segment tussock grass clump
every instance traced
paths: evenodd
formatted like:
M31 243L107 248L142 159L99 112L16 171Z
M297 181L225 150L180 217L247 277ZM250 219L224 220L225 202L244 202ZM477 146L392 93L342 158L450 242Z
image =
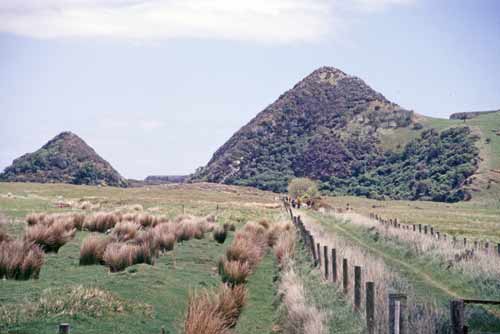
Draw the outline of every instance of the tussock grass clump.
M4 226L7 224L7 220L4 215L0 213L0 243L8 241L12 240L11 239L7 232L4 230Z
M105 250L103 257L105 264L109 267L111 272L116 272L124 270L125 268L134 264L135 255L137 246L118 242L113 242L108 245Z
M111 233L112 237L113 237L119 241L127 241L135 238L138 234L141 227L139 224L133 222L129 222L125 221L126 222L120 222L115 225Z
M0 243L10 241L11 239L10 237L7 233L7 232L2 229L0 229Z
M212 292L206 290L196 294L190 294L184 326L185 334L198 334L202 333L207 334L217 333L230 334L229 329L235 326L243 306L246 302L247 290L244 285L233 287L223 284L216 291Z
M27 227L24 237L24 240L29 243L36 243L46 252L53 252L57 253L60 247L61 247L72 239L76 232L76 228L68 229L72 227L72 225L57 221L50 225L38 224Z
M236 230L236 226L232 223L224 223L223 226L225 231L230 231L234 232Z
M109 237L104 237L92 235L85 239L82 243L80 250L80 259L79 264L83 265L104 264L104 259L103 259L106 248L113 240Z
M115 212L97 212L90 216L86 217L85 221L83 225L83 228L89 231L96 232L101 232L103 233L113 228L121 219L120 215Z
M43 213L32 213L27 215L25 219L28 225L28 226L41 225L49 226L57 224L65 225L68 230L75 228L81 230L83 226L85 215L80 213L55 213L51 214Z
M213 296L206 292L195 294L190 294L188 302L188 306L184 323L184 334L230 334L229 328L226 323L226 321L221 313L214 307L215 305Z
M194 223L196 222L186 221L187 222L182 222L175 225L176 226L175 231L176 239L178 242L187 241L194 238L198 239L202 239L204 236L204 232L200 224Z
M220 225L213 230L213 237L218 243L223 244L226 239L227 235L227 231L222 227Z
M40 270L44 262L44 254L42 250L39 246L29 242L20 240L1 242L0 245L0 278L22 280L26 280L32 278L37 279L39 276Z
M159 250L163 252L170 251L174 249L175 241L176 241L175 234L171 233L162 233L157 235L158 244L159 246Z
M222 259L219 263L219 273L224 283L227 283L233 286L245 283L247 278L251 274L251 269L248 263L249 262L229 261L225 259Z

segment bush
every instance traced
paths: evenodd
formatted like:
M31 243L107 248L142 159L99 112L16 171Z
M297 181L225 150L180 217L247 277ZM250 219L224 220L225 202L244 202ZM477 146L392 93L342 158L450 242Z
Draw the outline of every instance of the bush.
M318 190L316 182L308 178L295 178L290 181L288 188L288 192L291 197L296 198L302 198L306 197L309 198L313 198L318 196Z
M113 241L110 237L100 237L95 235L91 235L85 239L82 243L80 250L80 265L104 264L104 255L107 245Z
M26 241L16 240L0 243L0 279L4 278L8 279L25 280L32 278L37 279L44 261L44 254L41 248L37 245Z
M219 226L215 228L213 232L213 237L218 243L223 244L227 236L227 234L226 230L222 227Z

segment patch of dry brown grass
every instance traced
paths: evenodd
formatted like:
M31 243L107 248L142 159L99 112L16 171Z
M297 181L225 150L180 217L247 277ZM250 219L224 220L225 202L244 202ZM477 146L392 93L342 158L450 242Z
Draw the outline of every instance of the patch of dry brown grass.
M80 265L104 264L104 253L108 244L112 243L112 238L108 237L103 237L94 235L90 235L83 241L80 250Z
M121 219L121 215L115 212L98 212L86 217L83 227L85 229L92 232L101 232L103 233L113 228Z
M26 241L14 240L0 243L0 279L3 278L21 280L25 280L39 277L40 270L44 262L44 253L38 245Z
M124 221L116 224L113 229L111 233L112 237L119 241L127 241L136 238L139 233L139 230L142 226L134 222L130 222Z
M235 326L247 297L247 290L245 286L241 285L233 287L223 284L215 292L210 292L206 290L195 294L190 295L184 326L186 334L191 333L230 333L229 329Z
M60 247L61 247L72 239L76 233L76 229L74 229L72 224L63 221L57 220L48 225L41 223L27 227L24 236L24 240L30 243L36 243L46 252L53 252L57 253Z

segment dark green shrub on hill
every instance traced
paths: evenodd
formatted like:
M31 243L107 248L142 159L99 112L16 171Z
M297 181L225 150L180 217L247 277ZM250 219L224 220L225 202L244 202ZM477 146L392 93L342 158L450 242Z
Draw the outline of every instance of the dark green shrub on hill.
M321 190L333 194L365 196L371 198L381 198L440 201L453 202L468 199L469 195L463 188L466 179L474 173L478 166L479 153L474 143L475 139L471 134L469 127L458 127L446 130L440 133L432 129L424 131L419 138L409 142L400 153L396 152L387 152L377 159L378 166L358 175L354 174L347 178L341 178L333 176L321 183Z

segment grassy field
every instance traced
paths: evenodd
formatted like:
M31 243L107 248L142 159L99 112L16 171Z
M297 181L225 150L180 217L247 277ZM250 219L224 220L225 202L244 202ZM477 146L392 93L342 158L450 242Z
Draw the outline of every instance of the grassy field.
M178 243L173 251L159 257L156 265L136 264L119 273L110 273L107 267L98 265L78 266L80 243L91 232L79 231L74 239L62 247L58 254L47 254L38 280L19 281L3 280L0 284L0 306L9 311L0 316L12 319L10 324L2 323L0 333L55 333L57 324L63 322L70 322L75 333L156 333L163 325L167 333L180 333L189 292L218 286L221 281L217 271L217 262L232 239L232 232L222 245L209 238ZM197 215L217 214L217 223L231 222L241 227L247 221L265 218L273 220L280 216L280 208L275 203L273 194L247 188L200 184L192 185L127 189L64 185L16 184L0 183L0 210L8 219L7 230L12 235L21 235L26 225L23 218L30 212L42 212L83 211L72 208L57 209L57 203L80 203L86 200L96 206L96 210L107 210L139 204L147 212L174 217L182 213ZM274 317L273 301L275 294L273 282L275 267L272 257L267 256L249 281L249 302L241 317L242 325L236 329L238 333L252 333L251 329L259 328L260 332L270 332ZM72 300L67 298L79 288L92 289L108 294L96 304L83 305L74 312L69 311ZM30 313L22 312L27 309L37 310Z
M394 282L384 283L390 286L393 292L403 292L398 289L411 290L411 299L420 304L428 303L435 305L436 311L442 315L444 324L449 323L448 314L449 301L454 298L500 300L500 290L495 283L495 269L491 267L491 274L479 274L475 272L474 264L463 264L460 269L450 268L450 263L446 256L440 257L438 252L415 253L409 245L395 238L385 237L371 227L358 224L351 219L344 220L339 217L314 212L302 211L301 216L311 224L318 224L322 227L323 233L322 240L328 240L328 235L332 235L339 240L345 240L349 247L356 248L368 253L374 258L379 259L386 265L386 269L394 273L386 277L393 277ZM466 319L471 333L500 331L500 307L489 307L485 309L480 307L468 306ZM354 258L350 257L349 261L371 271L370 263L364 263L362 258ZM353 254L351 251L345 254Z
M469 202L449 203L445 203L418 201L381 201L364 198L348 196L342 197L326 197L325 201L335 208L345 208L349 205L354 211L361 213L368 216L370 212L386 218L397 218L402 222L412 224L418 224L431 225L442 232L460 236L465 236L472 239L483 240L489 240L493 242L500 242L500 204L475 200Z

